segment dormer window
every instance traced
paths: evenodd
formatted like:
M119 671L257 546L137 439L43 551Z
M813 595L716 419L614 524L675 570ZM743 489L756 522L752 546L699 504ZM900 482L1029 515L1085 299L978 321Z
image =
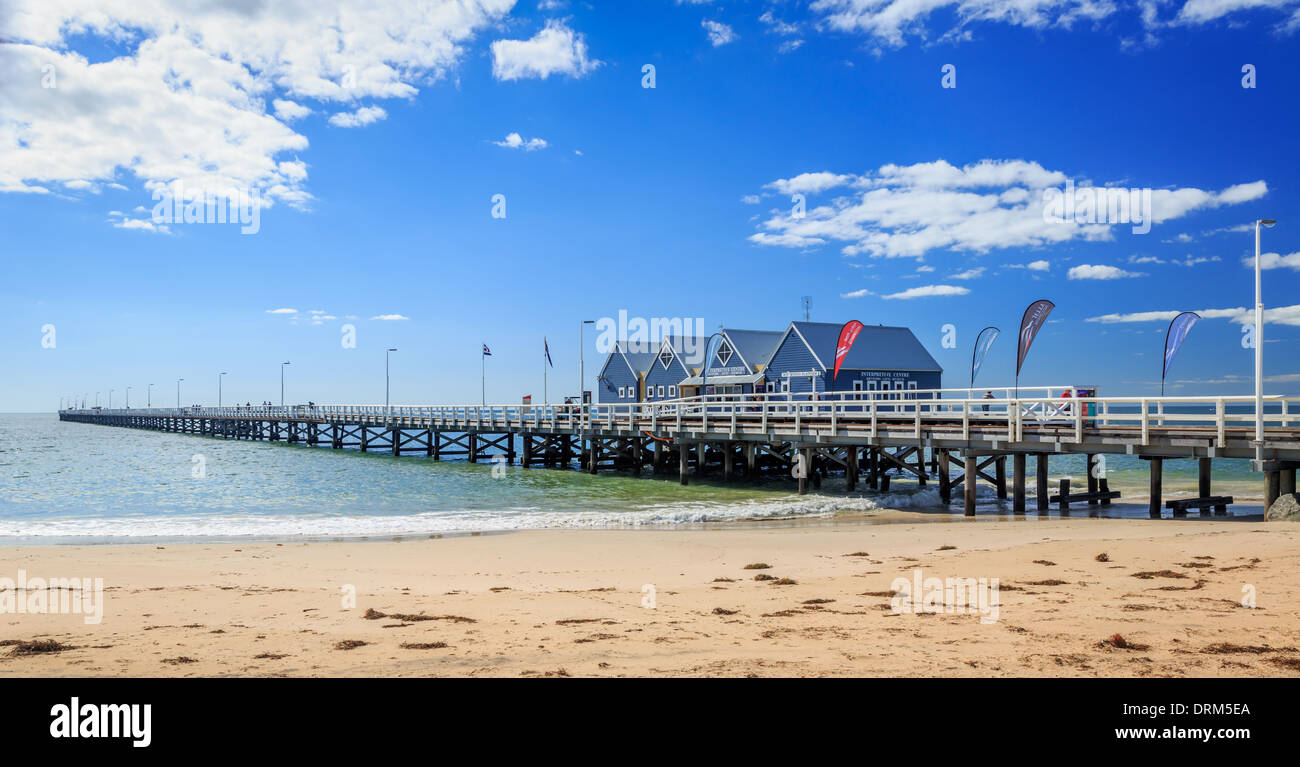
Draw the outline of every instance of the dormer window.
M726 367L733 355L733 351L727 342L724 340L720 345L717 352L717 357L722 366Z

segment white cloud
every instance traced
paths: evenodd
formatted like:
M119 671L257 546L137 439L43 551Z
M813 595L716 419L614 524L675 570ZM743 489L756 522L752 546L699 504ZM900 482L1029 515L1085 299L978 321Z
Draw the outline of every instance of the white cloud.
M385 314L371 317L370 320L387 321L400 321L409 320L409 317L399 314Z
M1181 312L1173 310L1166 311L1152 311L1129 313L1114 313L1088 318L1087 321L1107 324L1126 323L1169 322ZM1254 310L1243 307L1220 309L1203 309L1196 312L1204 319L1228 319L1232 324L1249 325L1254 323ZM1264 320L1266 324L1276 324L1292 326L1300 326L1300 304L1264 310Z
M1026 265L1026 268L1032 271L1048 271L1050 268L1050 262L1043 260L1035 260Z
M382 107L372 106L366 106L359 108L352 112L337 113L331 116L328 121L332 125L343 127L361 127L387 118L387 112Z
M701 25L706 31L711 44L715 47L719 47L734 41L737 37L733 29L728 25L720 22L709 20L704 20Z
M151 219L136 219L124 217L118 221L114 222L113 227L121 229L143 231L151 233L164 234L170 234L170 230L168 226L164 224L155 224Z
M864 289L863 289L841 294L841 298L848 299L877 295L870 290Z
M297 314L298 310L290 308L277 308L279 309L267 310L266 309L266 313L276 315Z
M919 257L936 250L981 253L1000 248L1047 246L1076 240L1105 241L1114 239L1112 227L1131 225L1053 220L1044 213L1044 192L1063 188L1069 177L1030 161L985 159L959 168L943 160L906 166L884 165L875 172L858 175L820 171L772 181L764 187L784 195L809 194L839 190L837 198L797 215L794 210L778 210L759 224L760 231L748 239L758 244L801 248L838 241L846 256ZM1261 181L1230 187L1221 192L1190 188L1152 190L1152 218L1156 223L1263 194L1268 187Z
M1284 268L1300 271L1300 251L1283 256L1278 253L1263 253L1260 257L1260 269L1265 270ZM1249 256L1242 259L1243 266L1254 269L1254 256Z
M305 175L285 172L303 166L284 164L309 146L286 122L304 116L305 102L354 104L360 99L410 98L419 93L416 84L439 80L456 67L476 33L505 17L515 0L472 0L413 3L406 0L316 0L312 2L175 2L171 0L5 0L7 45L0 45L0 157L0 191L39 192L75 179L121 185L130 177L151 192L179 179L190 190L262 189L264 199L306 205ZM51 64L57 74L57 89L41 88L41 69ZM76 51L83 43L112 53L92 61Z
M1068 272L1068 279L1075 280L1108 280L1145 276L1141 273L1129 272L1110 265L1099 265L1083 264L1071 268Z
M498 80L516 80L536 77L544 80L553 74L580 77L598 68L603 62L588 58L585 39L561 21L552 20L547 22L545 28L529 40L499 40L492 43L493 73Z
M742 197L742 203L750 205L759 204L761 201L761 197L758 195L754 195L746 195Z
M976 279L983 275L985 271L985 267L979 267L970 269L949 276L949 279L960 280L967 280Z
M909 289L901 292L882 296L885 300L900 299L909 299L926 297L967 295L971 291L965 287L945 285L929 285Z
M526 140L517 132L511 132L503 141L493 141L494 145L514 149L522 148L526 151L533 151L547 147L548 143L543 139L534 137Z
M1111 0L814 0L809 8L821 17L822 25L836 31L864 34L882 47L901 48L908 39L956 41L971 39L972 28L981 24L994 23L1037 30L1094 26L1119 14L1134 16L1143 29L1147 41L1154 40L1154 31L1166 26L1200 24L1215 21L1246 9L1270 9L1292 13L1279 27L1283 32L1291 30L1300 22L1300 0L1188 0L1180 7L1170 0L1144 0L1130 4ZM930 29L935 16L942 19L953 18L953 27L946 29ZM1171 14L1160 15L1163 8L1179 8Z

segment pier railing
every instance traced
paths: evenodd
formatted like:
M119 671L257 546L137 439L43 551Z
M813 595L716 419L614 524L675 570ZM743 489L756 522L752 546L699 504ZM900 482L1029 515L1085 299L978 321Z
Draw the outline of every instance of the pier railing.
M909 431L919 438L925 428L969 439L974 431L982 436L1021 442L1027 429L1054 432L1064 439L1081 442L1089 430L1121 431L1136 444L1149 445L1153 436L1190 431L1224 446L1230 435L1239 439L1252 434L1256 420L1253 396L1177 397L1074 397L1070 387L1023 388L1017 398L1012 390L992 389L1011 396L989 398L970 396L978 390L894 390L791 394L782 393L709 395L673 400L618 404L454 405L420 406L345 405L241 406L214 408L95 409L63 411L74 414L364 423L399 428L558 430L583 431L597 429L660 432L726 432L757 431L775 435L834 436ZM1300 441L1300 399L1269 395L1263 404L1266 440Z

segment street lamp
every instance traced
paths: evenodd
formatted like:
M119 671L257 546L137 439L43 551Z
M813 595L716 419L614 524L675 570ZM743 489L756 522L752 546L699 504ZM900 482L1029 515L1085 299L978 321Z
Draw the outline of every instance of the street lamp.
M98 408L99 406L99 400L100 392L97 391L95 394L95 407Z
M220 372L219 375L219 389L218 408L220 409L222 406L222 385L223 377L228 374L225 372Z
M385 375L386 379L385 408L386 422L391 421L390 412L390 364L389 362L391 353L398 350L395 348L386 349Z
M579 398L579 404L584 404L585 386L584 331L587 324L595 324L595 320L584 320L580 325L580 375Z
M1256 461L1262 461L1263 457L1264 424L1263 411L1263 389L1262 385L1263 369L1263 311L1260 248L1260 226L1272 227L1276 225L1276 220L1266 219L1255 221L1255 288L1256 298L1255 321L1255 363Z
M115 391L115 389L110 389L108 395L108 409L112 410L112 395Z
M288 361L284 361L281 366L281 399L280 406L284 408L284 385L285 367L292 363Z
M125 407L128 411L130 409L129 400L129 394L132 387L128 386L125 393L126 401Z
M181 382L185 379L181 378L178 378L177 383L177 410L181 410Z
M150 383L147 390L147 408L151 409L151 389L154 384Z

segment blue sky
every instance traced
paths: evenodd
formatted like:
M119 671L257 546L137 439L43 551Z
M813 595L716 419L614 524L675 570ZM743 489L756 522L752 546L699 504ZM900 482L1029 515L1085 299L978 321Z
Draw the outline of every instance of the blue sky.
M218 3L204 16L180 15L166 1L96 3L100 16L22 0L0 22L0 64L13 75L0 84L0 357L0 411L53 409L64 394L107 393L172 405L179 377L185 403L214 403L222 370L227 401L279 400L279 362L289 359L288 400L383 402L384 348L393 347L394 402L478 402L480 343L489 343L487 398L503 403L542 393L541 337L551 339L550 399L577 392L579 321L619 315L702 318L705 327L784 328L810 294L813 320L909 325L946 369L945 385L964 385L976 332L989 323L1003 328L979 379L986 386L1011 384L1015 328L1030 301L1048 297L1058 305L1025 366L1023 384L1094 384L1112 396L1158 393L1164 330L1173 311L1208 310L1170 372L1170 394L1249 393L1254 351L1242 346L1241 316L1253 303L1253 219L1281 220L1264 234L1267 391L1298 393L1300 250L1295 127L1300 79L1300 1L1167 0L1142 7L1078 0L966 0L915 13L911 4L860 0L589 3L486 0L406 18L408 4L322 2L301 13ZM153 193L180 177L189 189L254 188L268 201L257 234L241 235L237 225L154 222ZM1044 221L1041 194L1064 186L1151 189L1156 222L1142 235L1128 224ZM587 332L588 388L601 360ZM956 349L941 346L945 324L957 327ZM340 344L344 324L356 327L356 349ZM505 195L506 218L493 218L493 195ZM955 66L956 88L943 88L944 66ZM655 67L655 88L643 88L644 66ZM1252 65L1256 87L1243 88L1243 66ZM804 195L805 215L795 216L792 194Z

